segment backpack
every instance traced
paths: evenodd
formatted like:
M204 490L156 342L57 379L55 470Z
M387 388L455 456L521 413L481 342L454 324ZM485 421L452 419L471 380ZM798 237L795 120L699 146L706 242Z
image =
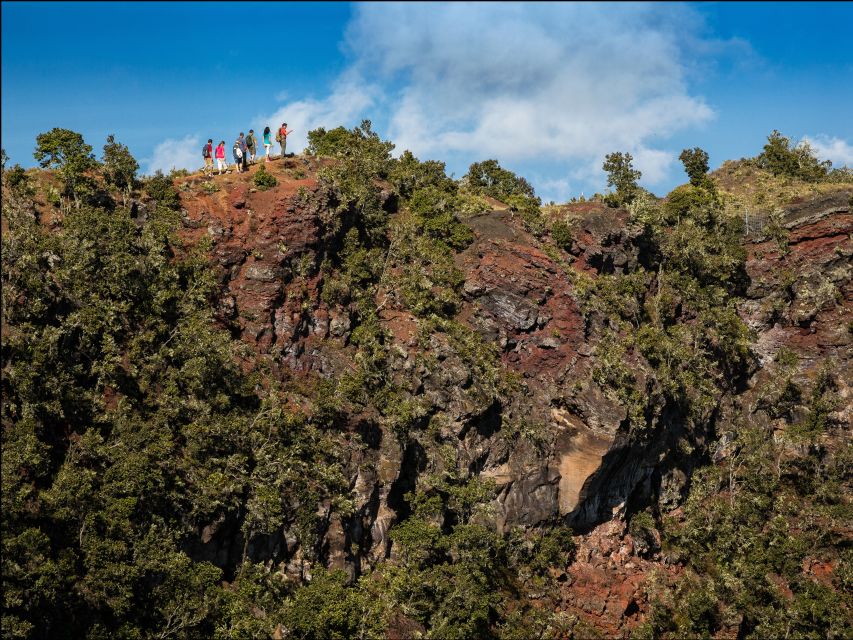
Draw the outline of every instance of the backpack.
M246 141L247 146L251 148L255 146L255 139L253 134L249 134L251 135L247 136Z
M210 156L210 149L209 147L206 143L203 147L203 151L202 154L203 158L209 158Z
M243 153L241 148L239 145L235 145L234 150L234 152L237 158L241 158L243 157Z

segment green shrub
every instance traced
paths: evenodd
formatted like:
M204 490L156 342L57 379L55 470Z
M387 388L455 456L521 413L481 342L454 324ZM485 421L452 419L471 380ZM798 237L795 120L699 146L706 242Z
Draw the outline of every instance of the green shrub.
M429 186L414 191L409 202L409 209L414 216L415 220L425 233L435 240L440 240L453 249L460 250L468 246L473 240L473 233L469 227L459 221L455 213L459 206L458 198L452 193L442 191L435 187Z
M707 183L701 186L682 185L669 194L665 203L660 207L650 203L637 212L637 219L644 224L648 240L658 251L648 252L648 256L658 256L668 268L682 275L698 279L698 285L707 286L716 285L733 292L744 287L746 278L744 268L746 254L741 242L744 221L740 217L725 213L718 195L711 185ZM700 291L694 285L690 290Z
M220 186L215 182L211 180L202 183L201 188L204 192L208 194L212 194L220 191Z
M19 164L15 164L13 167L3 170L3 176L6 183L13 192L22 197L29 198L35 194L35 190L27 173Z
M401 259L402 279L398 282L404 304L415 314L420 317L435 315L442 317L453 317L461 304L461 292L464 281L464 275L454 264L452 251L444 243L407 233L408 243L403 243L397 256Z
M414 193L418 190L430 187L449 194L454 194L457 190L457 184L445 174L445 163L436 161L420 161L407 149L394 164L389 174L389 180L394 186L398 194L405 199L411 198Z
M363 120L361 125L350 130L341 127L328 131L323 128L314 129L308 133L308 147L306 151L312 155L330 156L348 159L363 166L366 173L383 178L387 178L391 163L391 152L394 148L393 143L379 139L379 135L372 130L372 124L370 120Z
M803 438L813 439L826 431L832 423L831 415L840 404L840 400L836 394L837 386L834 378L830 371L830 365L825 365L820 370L813 386L806 418L801 422L792 427L792 433Z
M492 159L470 165L468 173L464 176L461 182L464 191L478 195L487 195L506 203L512 211L520 214L527 229L538 237L544 233L545 227L540 211L541 201L528 181L512 172L501 167L496 160Z
M459 193L457 197L458 215L463 218L491 211L493 207L483 197L476 194L468 193Z
M551 228L551 237L553 241L557 246L566 251L570 249L572 242L572 229L569 224L563 221L556 221Z
M639 439L650 438L655 415L663 405L689 423L702 424L712 415L720 389L735 389L753 368L752 335L736 312L735 300L744 287L745 252L742 246L739 220L725 215L713 186L705 181L699 186L685 185L674 190L663 205L641 191L628 207L633 221L643 225L641 266L633 273L577 279L576 285L580 306L589 324L597 317L605 320L592 379L612 392L627 411L631 436ZM627 354L638 353L636 364L628 363Z
M557 526L543 534L536 547L530 566L535 572L543 575L547 573L549 569L564 569L572 559L576 548L573 536L573 531L567 527Z
M503 201L510 196L516 195L536 201L537 207L540 203L536 197L534 189L527 180L500 166L497 160L491 159L470 165L468 172L463 178L463 182L467 188L473 192L488 195Z
M144 189L147 195L159 205L167 209L174 210L180 209L181 203L180 197L176 189L174 188L173 179L164 175L159 169L157 172L144 183Z
M678 186L668 194L662 208L666 221L671 224L688 217L706 224L710 221L712 214L722 205L716 193L706 185L696 186L692 184Z
M268 173L263 165L260 165L255 173L253 177L253 184L260 190L264 191L277 185L277 179L272 174Z
M798 364L800 360L800 358L796 352L788 347L782 346L778 350L773 360L783 367L792 367Z
M59 208L62 204L62 199L60 195L59 190L52 186L49 185L45 187L45 198L47 202L55 207Z
M647 511L642 511L632 515L629 522L629 531L633 539L636 552L640 555L646 555L656 550L657 548L656 536L657 532L657 526L653 516Z
M357 637L380 637L384 628L382 613L383 601L371 597L365 590L347 587L347 575L342 571L327 571L319 567L309 583L297 591L291 601L285 606L282 619L286 630L291 637L319 640L323 639L340 640Z
M838 581L830 585L819 583L805 571L804 561L807 557L830 559L840 555L835 541L824 533L826 523L850 518L850 507L827 507L819 497L826 487L840 482L846 472L828 461L835 456L801 447L794 453L789 444L753 423L739 422L719 464L695 472L682 520L668 519L664 528L664 542L671 556L680 558L690 569L672 585L657 589L650 621L658 637L713 636L727 619L736 619L740 634L746 638L776 637L787 634L792 637L848 637L853 630L849 613L853 602Z
M500 569L507 562L505 544L492 529L468 521L475 506L492 495L493 486L473 481L467 482L451 479L436 493L407 494L406 498L411 506L412 516L391 529L391 537L401 548L402 567L384 566L381 570L384 579L395 585L395 601L408 615L429 629L429 637L493 637L492 625L497 621L511 585L509 573ZM453 524L446 532L434 522L447 512Z
M831 161L823 161L818 160L808 142L803 142L793 147L790 140L775 129L768 137L762 151L755 159L758 166L768 170L775 175L788 176L801 179L807 182L818 182L827 178L831 165Z
M110 211L85 206L63 217L60 230L49 232L29 217L10 211L2 239L3 308L3 529L4 623L46 638L60 628L71 637L144 637L171 627L185 636L212 637L217 623L257 629L252 609L225 595L221 586L222 570L189 553L202 528L218 520L250 540L274 532L285 517L292 518L305 558L311 562L322 527L315 506L326 499L336 513L350 515L351 507L338 453L346 449L335 433L324 433L280 405L277 389L259 397L256 382L237 365L237 342L213 320L219 281L209 266L204 244L192 251L175 251L179 216L160 205L143 221L133 220L126 209ZM270 619L259 635L271 636L275 623ZM153 183L171 189L171 181L164 177ZM225 613L223 600L238 608Z

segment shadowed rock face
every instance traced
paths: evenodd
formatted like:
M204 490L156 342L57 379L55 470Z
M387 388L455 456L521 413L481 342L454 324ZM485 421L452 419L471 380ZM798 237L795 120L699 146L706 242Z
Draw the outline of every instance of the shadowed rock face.
M577 236L561 264L552 259L509 211L497 210L468 219L475 241L454 259L465 277L459 320L499 347L502 364L521 379L526 391L505 406L479 403L464 393L471 375L437 335L426 348L417 339L417 320L405 309L383 306L379 317L392 342L388 347L391 374L415 381L409 392L450 413L450 423L442 427L442 438L456 448L461 467L496 481L495 522L500 530L517 524L534 526L558 518L589 534L580 542L583 559L569 582L579 586L563 606L614 631L635 617L640 607L637 586L655 563L629 562L619 518L628 503L683 492L689 471L675 452L684 428L674 417L658 440L640 445L627 443L623 429L626 411L590 379L596 363L596 345L585 333L585 324L576 302L572 270L592 275L627 270L637 263L636 231L627 226L627 213L588 203L570 210ZM353 367L354 348L347 342L353 323L346 309L327 307L319 298L323 283L318 267L324 256L322 232L331 212L310 165L305 180L279 176L279 186L265 192L253 190L244 177L232 176L215 195L184 195L185 238L191 245L206 235L212 241L211 258L218 267L222 286L220 320L269 361L273 375L314 385L321 377L336 377ZM810 375L817 361L833 355L852 381L850 323L853 318L853 216L841 195L826 202L797 203L785 220L790 230L787 276L780 267L779 249L771 239L748 239L750 288L740 313L758 333L756 348L763 365L783 344L803 355L802 375ZM355 573L393 553L387 532L404 514L403 494L416 488L425 466L424 452L403 445L371 415L354 418L346 428L371 434L364 450L353 450L348 471L355 498L355 516L329 525L325 543L327 563ZM268 541L269 555L289 560L291 573L298 574L300 556L285 526L279 541ZM521 421L539 427L541 439L506 439L507 425ZM595 559L594 544L606 544L620 560L614 568ZM442 363L436 371L419 370L417 355L425 348ZM220 539L213 525L201 542L214 544ZM707 433L689 435L700 449ZM349 550L356 543L364 553L354 556Z
M572 265L574 269L588 273L622 273L637 266L638 248L635 242L641 230L630 225L628 212L621 209L612 209L598 202L586 202L557 207L547 214L554 221L562 221L570 225L572 232L571 242L567 250L573 260Z

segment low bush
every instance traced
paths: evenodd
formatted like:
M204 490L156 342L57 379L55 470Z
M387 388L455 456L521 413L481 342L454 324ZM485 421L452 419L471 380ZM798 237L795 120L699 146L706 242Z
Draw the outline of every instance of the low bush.
M253 178L253 184L260 190L264 191L276 186L278 181L272 174L268 173L263 165L260 165Z

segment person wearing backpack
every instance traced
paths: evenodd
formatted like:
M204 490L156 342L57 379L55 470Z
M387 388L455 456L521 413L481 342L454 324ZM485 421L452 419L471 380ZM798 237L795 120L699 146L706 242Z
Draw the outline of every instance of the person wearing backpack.
M249 134L246 138L246 143L248 151L249 158L249 163L254 165L256 153L256 140L253 129L249 129Z
M269 126L266 126L263 135L263 143L265 151L265 162L270 162L271 140L271 131Z
M248 168L248 146L243 132L241 132L238 141L241 145L242 159L242 170L247 172Z
M241 137L236 140L233 146L232 152L236 167L236 172L242 172L242 167L244 158L243 147L244 143L242 139L242 133Z
M204 172L208 177L212 177L213 173L213 152L212 139L209 139L203 147L202 154L205 163Z
M225 158L225 143L223 139L216 148L215 153L219 175L222 175L223 171L228 172L227 168L227 164Z
M289 133L292 133L292 130L287 130L287 123L282 123L282 125L278 131L276 138L277 142L281 145L281 158L284 160L286 157L286 138Z

